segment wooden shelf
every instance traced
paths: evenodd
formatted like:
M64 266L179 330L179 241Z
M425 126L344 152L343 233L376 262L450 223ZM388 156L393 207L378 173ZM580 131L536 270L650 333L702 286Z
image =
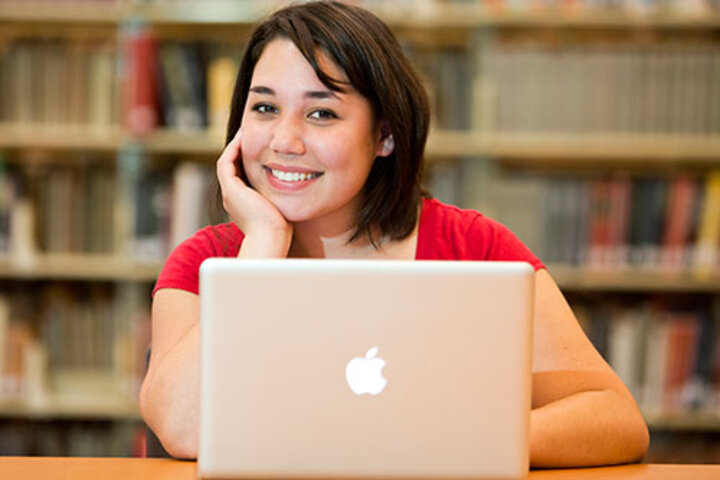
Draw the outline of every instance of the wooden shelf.
M18 280L50 280L119 281L134 281L151 282L156 280L162 266L162 262L140 262L110 255L84 254L41 254L24 261L20 261L7 257L0 259L0 278Z
M614 270L596 270L560 265L548 265L548 270L561 289L568 291L639 292L681 292L720 293L720 274L708 275L691 272L672 272L655 269L642 270L636 269Z
M689 29L696 30L720 28L720 14L686 15L665 13L650 15L635 15L618 11L589 10L579 11L548 10L544 11L504 11L488 10L477 4L436 4L400 6L389 1L384 5L376 5L369 7L391 26L428 29L433 28L542 28L547 27ZM274 2L239 2L228 0L205 0L201 2L185 2L169 8L164 3L135 4L128 2L106 5L75 1L31 3L14 0L0 4L0 22L30 22L85 24L117 24L133 19L139 19L155 24L175 24L250 25L267 16L275 7Z
M111 128L104 127L72 126L16 125L0 124L0 148L7 149L20 149L29 150L33 149L52 150L112 151L116 151L123 143L123 132L119 127Z
M46 419L68 419L121 420L140 421L141 417L136 403L123 398L106 395L102 396L95 395L82 397L75 396L67 397L55 395L42 402L33 403L20 400L0 400L0 418L27 419L39 420ZM658 431L684 431L707 432L720 432L720 414L711 412L683 412L669 413L644 411L643 415L650 429Z
M87 396L81 397L76 395L71 397L53 396L41 402L30 402L19 400L0 400L0 418L27 419L39 420L46 419L82 419L105 420L128 420L137 421L141 420L140 414L137 405L124 398L108 396Z
M590 161L605 161L630 162L640 165L680 163L690 161L710 166L720 165L720 135L668 135L526 134L498 134L436 130L429 135L426 151L428 158L449 157L488 157L513 159L540 164L549 160L562 160L565 164L578 166ZM125 135L120 128L97 128L77 126L59 127L0 125L0 149L31 149L97 151L115 151L134 143L152 154L177 154L218 156L224 145L224 133L220 131L180 131L169 129L157 129L141 139L134 139Z
M225 134L220 131L189 131L183 132L170 129L157 129L142 140L141 144L148 152L156 154L192 154L217 156L221 153L224 146Z
M71 24L107 24L116 25L129 14L127 6L108 3L103 5L99 2L55 1L34 2L19 0L11 0L0 3L0 22L46 23Z
M130 281L151 282L155 281L162 267L162 261L142 262L111 255L83 254L38 254L32 261L21 262L8 257L0 258L0 279L25 280L47 280L114 281ZM659 270L595 270L562 265L551 265L547 268L561 288L567 291L640 292L681 292L720 293L720 275L703 275L691 272L670 272Z
M652 430L661 431L706 432L720 432L720 413L716 412L679 412L673 413L651 412L644 411L643 415L648 426Z

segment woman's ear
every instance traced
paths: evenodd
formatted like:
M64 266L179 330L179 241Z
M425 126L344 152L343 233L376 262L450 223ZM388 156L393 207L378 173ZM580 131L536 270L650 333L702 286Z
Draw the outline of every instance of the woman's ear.
M395 145L393 136L391 132L389 124L386 122L382 122L380 132L380 140L376 154L377 156L381 157L385 157L391 154L394 150Z

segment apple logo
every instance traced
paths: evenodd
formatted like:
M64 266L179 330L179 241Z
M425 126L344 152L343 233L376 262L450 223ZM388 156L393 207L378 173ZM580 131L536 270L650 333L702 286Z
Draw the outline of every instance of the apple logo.
M346 379L351 391L357 395L368 394L377 395L383 391L387 383L387 379L383 377L382 370L386 364L385 360L377 357L378 351L378 347L372 347L367 352L364 358L357 357L352 359L346 366Z

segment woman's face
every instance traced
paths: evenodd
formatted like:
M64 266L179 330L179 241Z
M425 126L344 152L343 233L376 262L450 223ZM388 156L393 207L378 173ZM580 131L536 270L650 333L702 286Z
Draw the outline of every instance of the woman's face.
M361 203L362 189L376 156L389 153L382 150L379 132L375 129L370 103L362 96L353 90L343 93L331 91L319 80L311 66L291 41L284 39L276 39L267 45L255 67L242 120L242 160L247 177L254 188L271 201L290 222L302 222L326 217L341 222L352 222ZM345 81L347 76L325 55L319 52L318 58L321 68L333 78Z

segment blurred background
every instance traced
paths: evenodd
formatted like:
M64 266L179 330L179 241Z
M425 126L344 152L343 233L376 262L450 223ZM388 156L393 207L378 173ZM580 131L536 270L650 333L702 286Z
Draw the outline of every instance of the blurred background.
M441 200L480 211L507 224L547 264L593 342L635 394L652 431L649 461L718 463L720 455L720 0L370 0L361 2L390 23L422 77L432 98L434 121L426 158L426 188ZM281 3L272 1L228 0L0 0L0 455L143 456L146 438L135 400L145 368L151 288L165 257L176 244L210 221L214 162L221 150L233 83L244 42L252 25Z

